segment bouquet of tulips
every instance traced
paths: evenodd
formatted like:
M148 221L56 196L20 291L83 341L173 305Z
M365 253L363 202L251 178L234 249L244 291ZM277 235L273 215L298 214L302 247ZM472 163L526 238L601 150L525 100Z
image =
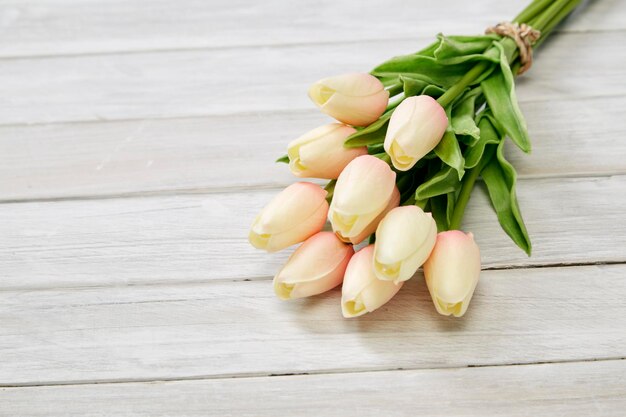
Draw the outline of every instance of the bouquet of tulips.
M478 176L482 177L502 228L520 248L530 255L531 245L516 199L516 172L502 154L506 137L524 151L529 153L530 145L526 125L516 99L513 77L529 69L532 62L532 47L540 44L578 4L580 0L535 0L511 22L501 23L479 36L438 36L436 41L417 53L396 57L378 66L370 73L345 74L320 80L310 87L309 96L318 107L337 121L309 131L288 145L287 155L277 161L288 163L295 177L330 179L325 188L304 181L292 184L275 197L254 220L249 237L252 246L272 252L303 242L274 278L274 289L280 299L292 299L319 294L342 284L341 306L344 317L356 317L375 310L388 302L421 266L436 310L443 315L462 316L466 311L478 281L481 268L480 253L472 235L459 230L467 203ZM333 231L322 231L328 218Z

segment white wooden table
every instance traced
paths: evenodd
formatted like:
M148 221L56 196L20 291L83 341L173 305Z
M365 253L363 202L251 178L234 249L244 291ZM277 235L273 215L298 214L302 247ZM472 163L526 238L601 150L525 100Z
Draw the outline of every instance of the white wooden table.
M246 233L255 213L282 187L293 181L285 166L272 163L291 139L326 120L305 97L308 84L323 76L354 70L366 71L389 56L416 51L438 32L468 35L516 14L528 0L422 1L232 1L156 0L1 0L0 11L0 416L393 416L527 415L626 416L626 1L597 0L575 17L538 53L535 67L518 81L518 92L533 140L532 156L508 150L520 173L519 198L535 248L529 259L501 232L482 186L474 191L464 227L476 233L485 269L468 313L462 320L437 316L420 275L411 281L392 302L374 314L355 320L341 319L338 290L309 300L282 303L274 297L270 279L289 253L269 256L248 246Z

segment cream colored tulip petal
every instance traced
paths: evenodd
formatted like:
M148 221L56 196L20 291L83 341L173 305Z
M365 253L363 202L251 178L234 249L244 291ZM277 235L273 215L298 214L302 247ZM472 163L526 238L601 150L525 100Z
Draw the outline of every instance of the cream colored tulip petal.
M336 91L332 88L322 83L323 80L316 83L310 87L308 92L309 96L313 102L319 106L323 106L335 93Z
M342 288L342 312L345 318L356 317L375 310L383 305L391 299L399 290L403 283L395 284L391 282L378 280L372 270L372 263L374 246L372 245L362 249L353 256L347 267Z
M370 285L366 287L360 295L360 299L366 308L367 312L372 312L381 307L388 302L395 296L402 286L403 282L396 283L391 281L383 281L376 278Z
M290 161L290 166L293 173L297 175L319 178L332 179L336 179L349 162L359 156L367 154L367 147L353 148L345 148L344 144L347 138L356 131L354 128L344 125L339 125L339 127L330 132L326 135L301 146L298 151L298 155L296 159Z
M320 232L305 241L290 257L286 263L276 276L277 281L289 284L293 284L316 280L324 277L334 270L344 261L346 257L351 255L354 251L351 246L343 244L332 232Z
M309 217L293 228L282 232L270 235L258 235L257 239L262 240L268 239L264 248L269 252L274 252L278 251L305 240L319 232L324 226L327 216L327 204L325 205L321 205L318 210Z
M392 162L393 166L397 169L401 171L407 171L413 167L417 163L418 159L412 156L408 155L397 141L393 140L391 143L390 149L388 153Z
M342 244L331 232L321 232L309 239L294 252L280 272L274 278L274 289L277 296L283 300L306 297L327 291L341 284L347 265L354 252L353 247Z
M327 192L315 184L303 182L299 182L291 185L278 194L263 210L258 219L252 226L254 233L260 235L277 234L295 228L315 213L324 208L328 205L325 199Z
M326 87L327 89L335 91L347 96L358 97L363 97L375 94L383 90L384 88L383 84L375 77L366 73L348 73L322 79L316 83Z
M428 238L432 238L432 230L435 223L431 215L423 212L423 210L416 206L403 206L391 210L380 223L376 232L376 247L375 256L378 261L384 264L391 264L408 258L425 243Z
M479 249L471 235L456 230L439 233L435 247L424 267L424 271L427 285L435 306L440 314L462 316L466 311L478 281L481 267Z
M385 138L384 145L385 151L389 153L391 149L391 144L398 136L401 130L408 124L413 113L414 107L415 106L414 101L407 98L395 109L390 119Z
M398 275L394 280L396 282L401 281L405 281L413 277L419 268L421 266L425 263L433 249L436 241L437 229L434 221L424 241L410 256L401 263L400 271Z
M384 90L368 96L352 96L337 92L330 97L320 108L325 113L342 122L355 126L366 126L377 120L385 111L388 102L389 94Z
M332 123L318 127L308 132L289 143L287 150L289 161L290 170L297 176L308 169L305 162L301 160L301 149L307 145L315 142L331 134L338 129L339 129L345 125L337 123Z
M358 235L349 237L345 240L350 242L355 245L361 243L365 239L375 232L380 222L385 216L389 211L393 209L399 205L401 196L399 191L397 187L394 187L394 192L393 190L392 196L386 208L363 229Z
M435 100L428 96L417 96L407 98L400 104L391 117L384 144L384 148L389 155L393 164L397 169L405 171L413 167L415 163L435 148L440 141L448 125L448 121L444 110Z
M387 205L394 188L396 175L385 162L371 155L365 155L352 160L338 178L335 188L332 203L339 212L355 214L370 213L378 209L378 214Z

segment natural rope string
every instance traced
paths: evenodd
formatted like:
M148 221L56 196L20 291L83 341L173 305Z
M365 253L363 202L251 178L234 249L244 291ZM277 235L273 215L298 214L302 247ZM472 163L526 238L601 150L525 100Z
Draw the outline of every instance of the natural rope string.
M501 36L507 36L514 40L519 50L521 66L518 72L520 75L527 71L532 65L532 45L539 39L541 32L524 23L521 24L508 22L501 22L495 26L487 28L485 34L494 33Z

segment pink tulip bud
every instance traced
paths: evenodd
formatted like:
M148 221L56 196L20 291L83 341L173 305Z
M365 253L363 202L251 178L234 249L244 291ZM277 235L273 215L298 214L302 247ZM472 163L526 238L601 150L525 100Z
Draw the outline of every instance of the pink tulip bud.
M341 284L347 265L354 252L352 246L343 244L332 232L320 232L306 240L290 257L287 262L274 278L274 289L278 297L284 300L306 297L322 293L331 289Z
M374 253L374 273L379 279L397 282L405 281L411 278L426 260L434 247L437 234L436 224L430 213L425 213L418 206L403 206L391 210L380 223L376 231L376 241Z
M479 249L473 238L472 232L467 234L457 230L438 233L435 246L428 260L424 265L424 272L427 285L437 311L442 315L459 317L465 314L478 281L481 268L480 253Z
M375 77L366 73L350 73L319 80L309 88L309 95L313 102L325 113L339 121L355 126L366 126L377 120L384 112L388 103L389 94L384 88L383 84Z
M349 136L357 131L353 128L339 123L331 123L312 130L291 142L288 146L289 165L293 174L298 177L309 177L331 179L336 179L349 162L359 156L367 154L367 147L351 148L344 147L344 143Z
M325 199L327 192L315 184L303 182L298 182L287 187L274 198L261 212L254 221L249 234L249 241L256 248L274 252L303 241L321 230L325 223L329 205Z
M345 273L342 289L342 310L343 316L347 318L360 316L366 313L374 311L389 301L399 290L402 286L403 282L395 283L391 281L387 281L379 280L375 275L372 268L374 249L374 245L369 245L358 252L353 256L349 263Z
M418 161L436 147L442 138L449 123L444 109L438 102L429 96L421 95L406 98L395 110L391 117L384 142L384 149L388 153L395 168L402 171L406 171L413 167Z
M394 197L396 175L385 162L373 156L365 155L356 158L347 165L340 175L335 186L332 202L329 211L329 219L335 232L343 241L357 244L367 236L366 231L373 232L379 220L379 215L385 211Z

